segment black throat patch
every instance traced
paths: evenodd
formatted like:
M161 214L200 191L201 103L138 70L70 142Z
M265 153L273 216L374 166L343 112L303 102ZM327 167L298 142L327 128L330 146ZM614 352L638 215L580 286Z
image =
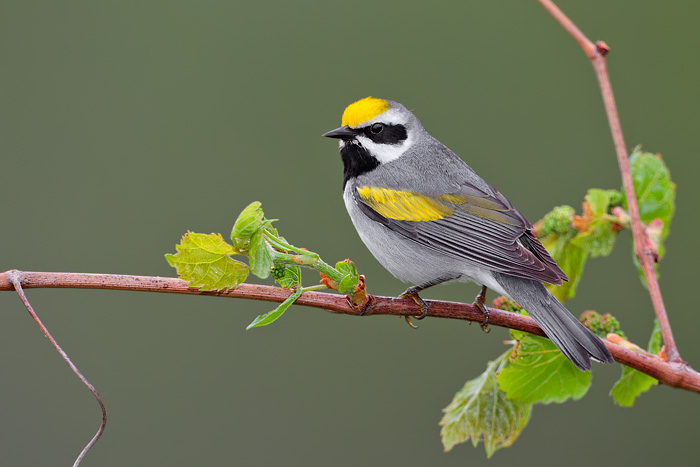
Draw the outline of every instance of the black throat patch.
M344 139L345 145L340 151L344 166L344 170L343 191L346 184L349 179L371 171L379 166L381 163L353 138ZM377 144L396 145L400 144L407 139L407 132L405 126L401 125L377 124L355 130L357 134L361 134Z
M340 150L341 156L344 166L343 191L348 180L373 170L380 165L379 161L369 154L367 150L356 142L350 140L346 140L344 145Z

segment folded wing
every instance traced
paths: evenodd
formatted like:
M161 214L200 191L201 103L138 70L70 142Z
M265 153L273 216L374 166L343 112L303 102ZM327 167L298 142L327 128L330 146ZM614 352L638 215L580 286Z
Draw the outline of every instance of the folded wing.
M536 237L531 233L532 226L518 210L502 195L495 190L489 194L465 182L457 192L435 196L431 196L419 193L371 186L356 186L354 190L355 200L360 208L367 216L409 239L446 255L462 259L497 272L513 276L559 284L568 279Z

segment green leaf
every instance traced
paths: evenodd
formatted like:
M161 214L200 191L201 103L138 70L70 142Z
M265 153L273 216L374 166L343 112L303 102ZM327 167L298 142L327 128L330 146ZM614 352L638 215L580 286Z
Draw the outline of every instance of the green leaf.
M612 250L616 237L614 227L616 219L608 213L611 206L621 204L621 193L616 190L589 189L585 197L584 210L582 217L575 217L573 208L566 206L560 206L556 207L537 223L537 236L561 269L570 280L559 286L553 285L546 286L561 302L574 297L578 285L588 256L596 257L608 255Z
M340 272L345 275L357 275L357 271L355 266L353 262L347 259L346 260L340 261L336 263L335 268Z
M298 288L274 310L259 316L245 329L247 330L256 327L266 326L272 323L282 316L287 309L291 306L302 293L302 289Z
M573 239L572 244L580 248L592 257L606 256L610 254L615 243L616 235L614 231L612 222L608 221L594 221L589 224L589 230L580 234Z
M618 405L625 407L631 407L638 396L647 391L653 386L658 384L658 381L654 378L628 366L622 366L622 373L621 377L615 384L611 390L610 394ZM660 350L662 340L658 321L655 321L655 326L649 341L648 348L649 352L655 354Z
M656 379L627 366L622 366L622 373L621 377L615 384L609 393L613 398L615 403L623 407L632 407L636 398L644 392L648 391L651 387L658 383Z
M264 214L260 202L256 201L247 206L239 215L233 227L231 234L231 239L235 248L241 251L246 251L253 235L261 226L264 218Z
M179 276L184 280L188 281L188 285L205 290L218 290L237 285L245 281L248 275L248 267L243 263L232 259L228 255L235 253L234 248L225 242L220 234L203 234L188 232L182 238L180 244L176 245L177 254L166 254L165 258L171 266L175 267Z
M588 256L584 250L569 243L559 256L555 261L568 277L568 281L559 286L548 284L550 291L562 303L567 300L573 298L582 276L583 270Z
M545 284L550 292L562 303L567 300L575 296L576 289L580 281L582 274L588 255L583 249L571 243L571 239L578 233L575 229L571 229L567 234L561 235L551 235L541 239L543 244L557 264L570 280L560 285Z
M490 459L496 450L512 445L526 425L530 417L532 404L506 399L505 393L500 390L497 383L497 374L506 363L510 350L496 360L489 363L486 371L476 378L467 382L455 396L452 402L443 410L445 414L440 422L442 441L445 451L449 451L457 444L471 440L475 448L479 441L483 441L487 455Z
M281 287L290 288L301 285L301 268L295 265L283 264L278 263L274 265L272 272L272 276Z
M274 264L273 259L273 253L264 236L264 232L270 221L267 221L254 233L250 239L248 250L249 261L251 272L259 278L264 279L268 277Z
M613 227L614 220L608 214L608 210L611 203L611 197L617 192L613 190L589 189L585 197L589 210L583 214L591 217L587 221L587 227L585 231L581 232L572 240L572 244L580 248L593 257L605 256L611 253L616 237Z
M359 282L359 277L355 265L349 260L337 262L335 268L344 276L338 284L338 291L344 294L348 294L354 291Z
M660 260L665 254L664 242L669 233L670 226L675 210L675 185L671 180L669 171L660 156L645 152L644 153L639 145L630 156L630 168L640 213L640 219L645 225L658 218L663 222L663 226L658 245L658 256ZM646 281L634 251L634 246L632 243L632 250L633 260L636 266L642 283L646 285ZM627 208L626 199L623 207Z
M610 202L610 198L611 194L609 190L605 190L593 188L594 189L589 189L585 197L585 201L589 203L589 208L591 209L593 216L599 216L603 215L607 213Z
M623 193L617 190L607 190L609 195L609 204L610 208L617 206L621 206L625 203L625 198Z
M539 336L525 335L520 339L516 358L511 358L511 366L502 370L498 377L499 388L507 394L508 399L516 399L525 403L539 403L548 404L553 402L560 403L569 399L578 400L586 394L591 382L591 375L590 371L583 372L577 369L555 346L550 340Z
M675 208L675 195L676 185L671 181L670 172L660 156L642 151L638 146L630 157L630 167L640 212L641 221L646 224L657 218L662 220L664 224L659 252L659 257L663 257L663 242L668 234Z

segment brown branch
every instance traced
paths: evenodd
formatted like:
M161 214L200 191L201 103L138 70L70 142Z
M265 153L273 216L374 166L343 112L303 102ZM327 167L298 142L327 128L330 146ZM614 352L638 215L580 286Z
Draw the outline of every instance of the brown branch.
M57 342L40 319L34 310L23 291L22 285L23 279L23 273L16 271L9 271L9 274L4 273L3 283L9 283L19 296L25 307L33 319L53 346L72 370L92 393L96 399L100 407L102 414L102 419L101 424L97 432L80 453L74 462L73 467L77 467L87 453L103 434L106 424L106 409L100 395L95 388L84 376Z
M253 284L242 284L225 291L203 291L187 286L186 282L180 279L160 277L102 274L30 272L11 270L0 274L0 291L15 290L10 277L18 277L23 288L76 288L122 290L203 295L234 298L242 298L282 303L289 295L291 290L277 287ZM607 348L618 362L631 367L651 376L669 386L700 393L700 374L685 364L664 361L623 347L605 340ZM359 316L366 315L381 315L414 316L421 313L420 307L411 300L373 296L365 310L360 310L350 305L345 296L320 292L304 292L295 304L323 309L333 313ZM484 319L481 311L473 305L442 301L430 301L429 316L480 322ZM514 313L490 308L489 324L544 336L543 332L531 318Z
M610 50L605 42L599 41L594 44L581 31L551 0L538 0L543 7L557 20L582 48L591 62L599 84L616 152L631 221L635 253L643 271L653 306L670 362L683 363L678 352L664 305L654 267L654 254L645 241L645 235L640 216L626 149L618 113L607 69L605 57Z

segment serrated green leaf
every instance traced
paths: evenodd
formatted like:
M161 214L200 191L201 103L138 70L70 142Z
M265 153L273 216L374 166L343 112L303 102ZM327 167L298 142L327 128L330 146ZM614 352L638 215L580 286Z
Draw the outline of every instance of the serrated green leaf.
M658 381L654 378L628 366L622 366L622 373L621 377L615 384L611 390L610 394L618 405L625 407L632 407L637 397L648 390L653 386L658 384ZM655 320L655 325L648 344L648 352L655 354L660 350L662 340L658 321Z
M497 374L505 363L510 350L496 360L489 363L486 371L476 378L467 382L455 396L452 402L443 410L445 414L440 422L442 441L445 451L449 451L457 444L471 440L475 448L481 440L489 458L499 449L512 445L528 422L531 414L532 404L507 399L497 385Z
M351 294L355 289L358 284L358 276L353 276L355 277L349 275L344 277L338 285L338 291L343 294Z
M622 373L621 377L615 384L611 390L610 393L615 403L623 407L632 407L637 397L648 390L653 386L659 382L656 379L627 366L622 366Z
M272 276L281 287L290 288L301 285L301 269L299 266L286 264L275 264L272 270Z
M338 284L338 291L341 293L348 294L354 291L359 282L359 276L355 266L355 264L348 260L336 262L335 268L344 276Z
M302 293L301 288L298 288L274 310L259 316L245 329L247 330L256 327L266 326L272 323L281 317L284 313L296 300Z
M510 329L509 332L513 340L519 341L523 339L525 337L529 335L529 333L522 331L521 331L514 329ZM522 312L528 316L526 312Z
M600 216L607 213L610 203L611 190L594 189L589 189L585 197L585 201L589 203L589 206L594 216Z
M188 281L188 285L205 290L218 290L237 285L245 281L249 271L246 265L227 256L236 252L234 248L225 242L220 234L203 234L188 232L182 238L180 244L176 245L177 254L166 254L165 258L171 266L175 267L179 276L184 280Z
M659 155L641 151L638 146L630 157L630 168L640 213L640 219L644 224L648 224L655 219L660 219L663 223L658 249L659 260L664 256L665 252L664 242L670 231L670 226L675 210L675 185L671 180L669 170ZM646 284L643 273L634 252L634 245L632 245L633 260L637 268L642 283ZM626 199L624 205L627 209Z
M340 272L345 275L357 275L357 271L355 266L353 262L348 260L343 260L345 261L340 261L336 263L335 268Z
M611 252L616 238L615 232L613 230L613 219L608 216L608 210L610 206L612 196L617 192L613 190L589 189L584 199L588 205L590 217L585 231L581 232L572 239L572 244L579 247L592 257L605 256Z
M264 214L260 202L256 201L247 206L239 215L234 225L230 236L235 248L244 251L248 248L251 238L256 231L260 228L264 218Z
M516 399L522 402L548 404L553 402L560 403L569 399L578 400L586 394L591 382L591 375L590 371L583 372L577 369L556 347L550 340L539 336L525 335L519 342L516 358L511 359L511 366L502 370L498 376L499 388L507 394L508 399Z
M575 296L576 289L580 281L582 274L588 255L583 249L571 243L572 238L577 234L577 230L573 229L565 235L551 235L542 239L542 243L559 266L570 280L560 285L545 284L549 291L562 303L567 300Z
M675 195L676 185L671 181L670 172L660 156L641 151L638 147L630 157L630 167L640 212L641 221L646 224L657 218L662 220L664 224L661 239L663 246L663 240L667 237L675 209ZM663 256L660 250L658 255Z
M589 223L588 230L579 234L572 240L572 244L580 248L592 257L606 256L610 254L614 245L616 239L616 235L613 229L613 223L608 220L594 220Z
M264 279L268 277L274 264L271 248L265 239L264 234L265 229L269 224L269 220L261 226L252 236L248 248L248 253L250 269L253 274L262 279Z

